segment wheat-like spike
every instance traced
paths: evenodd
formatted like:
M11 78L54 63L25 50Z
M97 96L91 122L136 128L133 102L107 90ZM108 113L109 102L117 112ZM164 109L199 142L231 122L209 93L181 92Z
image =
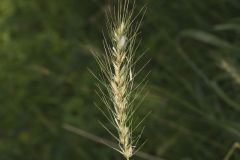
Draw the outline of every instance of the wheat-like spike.
M227 60L223 59L220 59L220 67L228 73L229 73L229 74L238 85L240 85L240 73L234 65L235 64L231 64L231 62Z
M133 152L137 150L135 145L138 141L141 135L133 136L133 132L137 126L133 126L133 114L135 111L133 102L135 101L136 95L133 95L135 91L139 87L134 87L134 80L136 75L134 66L139 59L134 60L134 55L139 44L135 45L138 32L142 19L137 24L136 19L139 14L134 17L134 13L135 1L130 6L130 0L118 0L118 6L114 7L113 11L107 12L107 23L108 37L104 36L104 47L106 54L102 57L95 55L97 61L99 65L102 72L100 79L98 79L107 92L106 94L101 88L99 88L100 92L99 95L103 102L106 106L108 112L104 114L111 122L116 129L118 134L116 137L113 133L102 124L107 131L114 137L119 141L119 148L113 148L118 151L128 160L133 156ZM109 116L110 118L107 117L107 114L111 114Z

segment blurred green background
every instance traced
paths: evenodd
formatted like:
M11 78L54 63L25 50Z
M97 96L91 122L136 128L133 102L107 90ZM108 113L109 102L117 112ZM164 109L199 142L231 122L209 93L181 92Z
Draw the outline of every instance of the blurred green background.
M99 100L95 93L95 80L88 70L89 68L95 71L98 67L89 50L91 48L103 52L101 30L105 28L104 11L114 1L106 0L0 0L0 152L0 160L121 160L120 155L108 147L94 142L86 138L63 129L63 124L67 123L97 136L112 140L108 133L99 125L98 120L108 123L93 103ZM148 9L142 25L140 38L142 42L138 54L147 49L146 58L151 60L142 73L151 72L147 89L149 93L138 114L139 118L150 111L153 111L144 123L146 128L142 138L149 140L142 149L145 153L168 160L222 160L233 144L240 141L240 0L137 0L137 11L146 3ZM236 150L230 158L240 160L240 152ZM141 159L139 156L133 159Z

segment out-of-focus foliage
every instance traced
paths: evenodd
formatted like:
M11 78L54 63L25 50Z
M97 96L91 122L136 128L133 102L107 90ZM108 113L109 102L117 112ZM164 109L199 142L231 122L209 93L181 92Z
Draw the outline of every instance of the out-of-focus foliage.
M104 27L104 11L111 1L89 0L0 0L0 100L1 104L0 113L0 160L23 160L66 160L84 159L88 160L119 159L119 155L110 149L68 132L62 128L63 123L69 123L99 136L111 139L105 130L98 124L97 120L104 120L103 115L92 103L98 99L94 92L96 81L89 72L88 68L94 69L98 66L90 53L89 48L102 51L101 43L102 39L101 32ZM234 142L240 141L240 86L235 79L240 72L240 0L204 0L200 1L192 0L146 0L137 2L138 9L146 3L148 4L148 11L143 22L141 37L142 43L140 50L147 49L147 57L152 59L143 72L151 71L148 86L149 94L139 112L139 116L143 116L151 110L153 112L144 123L147 127L142 137L149 140L143 148L144 152L170 160L209 160L222 159ZM236 70L235 76L223 65L223 61L228 62ZM237 159L240 155L236 152L233 156Z

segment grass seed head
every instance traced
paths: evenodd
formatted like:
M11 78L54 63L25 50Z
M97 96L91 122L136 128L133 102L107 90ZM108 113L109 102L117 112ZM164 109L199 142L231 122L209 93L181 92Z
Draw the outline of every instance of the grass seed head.
M110 104L107 108L112 118L112 122L117 132L116 136L118 140L119 144L119 148L115 150L117 150L128 160L131 158L134 152L133 149L136 144L133 143L139 140L134 140L133 136L133 128L135 128L132 122L134 107L134 91L138 89L134 87L134 77L137 75L134 75L134 53L135 41L137 33L138 33L139 23L136 22L136 17L133 16L134 7L130 8L130 0L118 0L118 5L114 11L107 14L108 24L107 22L108 34L109 39L105 39L104 45L106 54L102 57L96 57L102 72L105 77L102 78L100 83L105 87L107 93L101 92L101 99L103 99L105 104Z

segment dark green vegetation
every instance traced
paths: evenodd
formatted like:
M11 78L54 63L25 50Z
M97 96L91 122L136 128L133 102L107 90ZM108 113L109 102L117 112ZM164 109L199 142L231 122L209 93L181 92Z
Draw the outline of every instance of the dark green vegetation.
M62 124L68 123L104 138L112 139L97 121L101 120L105 122L103 115L92 103L98 99L94 92L96 81L86 68L96 69L97 65L93 57L90 53L89 48L102 51L102 39L101 30L105 27L103 10L110 3L100 0L0 0L0 152L0 160L108 160L119 159L119 154L109 148L96 143L63 129ZM142 138L149 140L142 150L147 153L170 160L219 160L223 158L233 144L240 141L240 85L237 80L237 73L233 76L220 67L223 60L234 66L236 71L240 71L240 0L146 0L137 2L138 10L143 4L148 3L148 11L143 23L141 36L142 44L138 50L142 51L147 48L146 57L152 59L143 72L151 71L148 86L149 94L138 113L140 117L152 110L152 113L145 122L146 128ZM235 152L232 158L239 159L239 152ZM141 159L137 157L133 159Z

